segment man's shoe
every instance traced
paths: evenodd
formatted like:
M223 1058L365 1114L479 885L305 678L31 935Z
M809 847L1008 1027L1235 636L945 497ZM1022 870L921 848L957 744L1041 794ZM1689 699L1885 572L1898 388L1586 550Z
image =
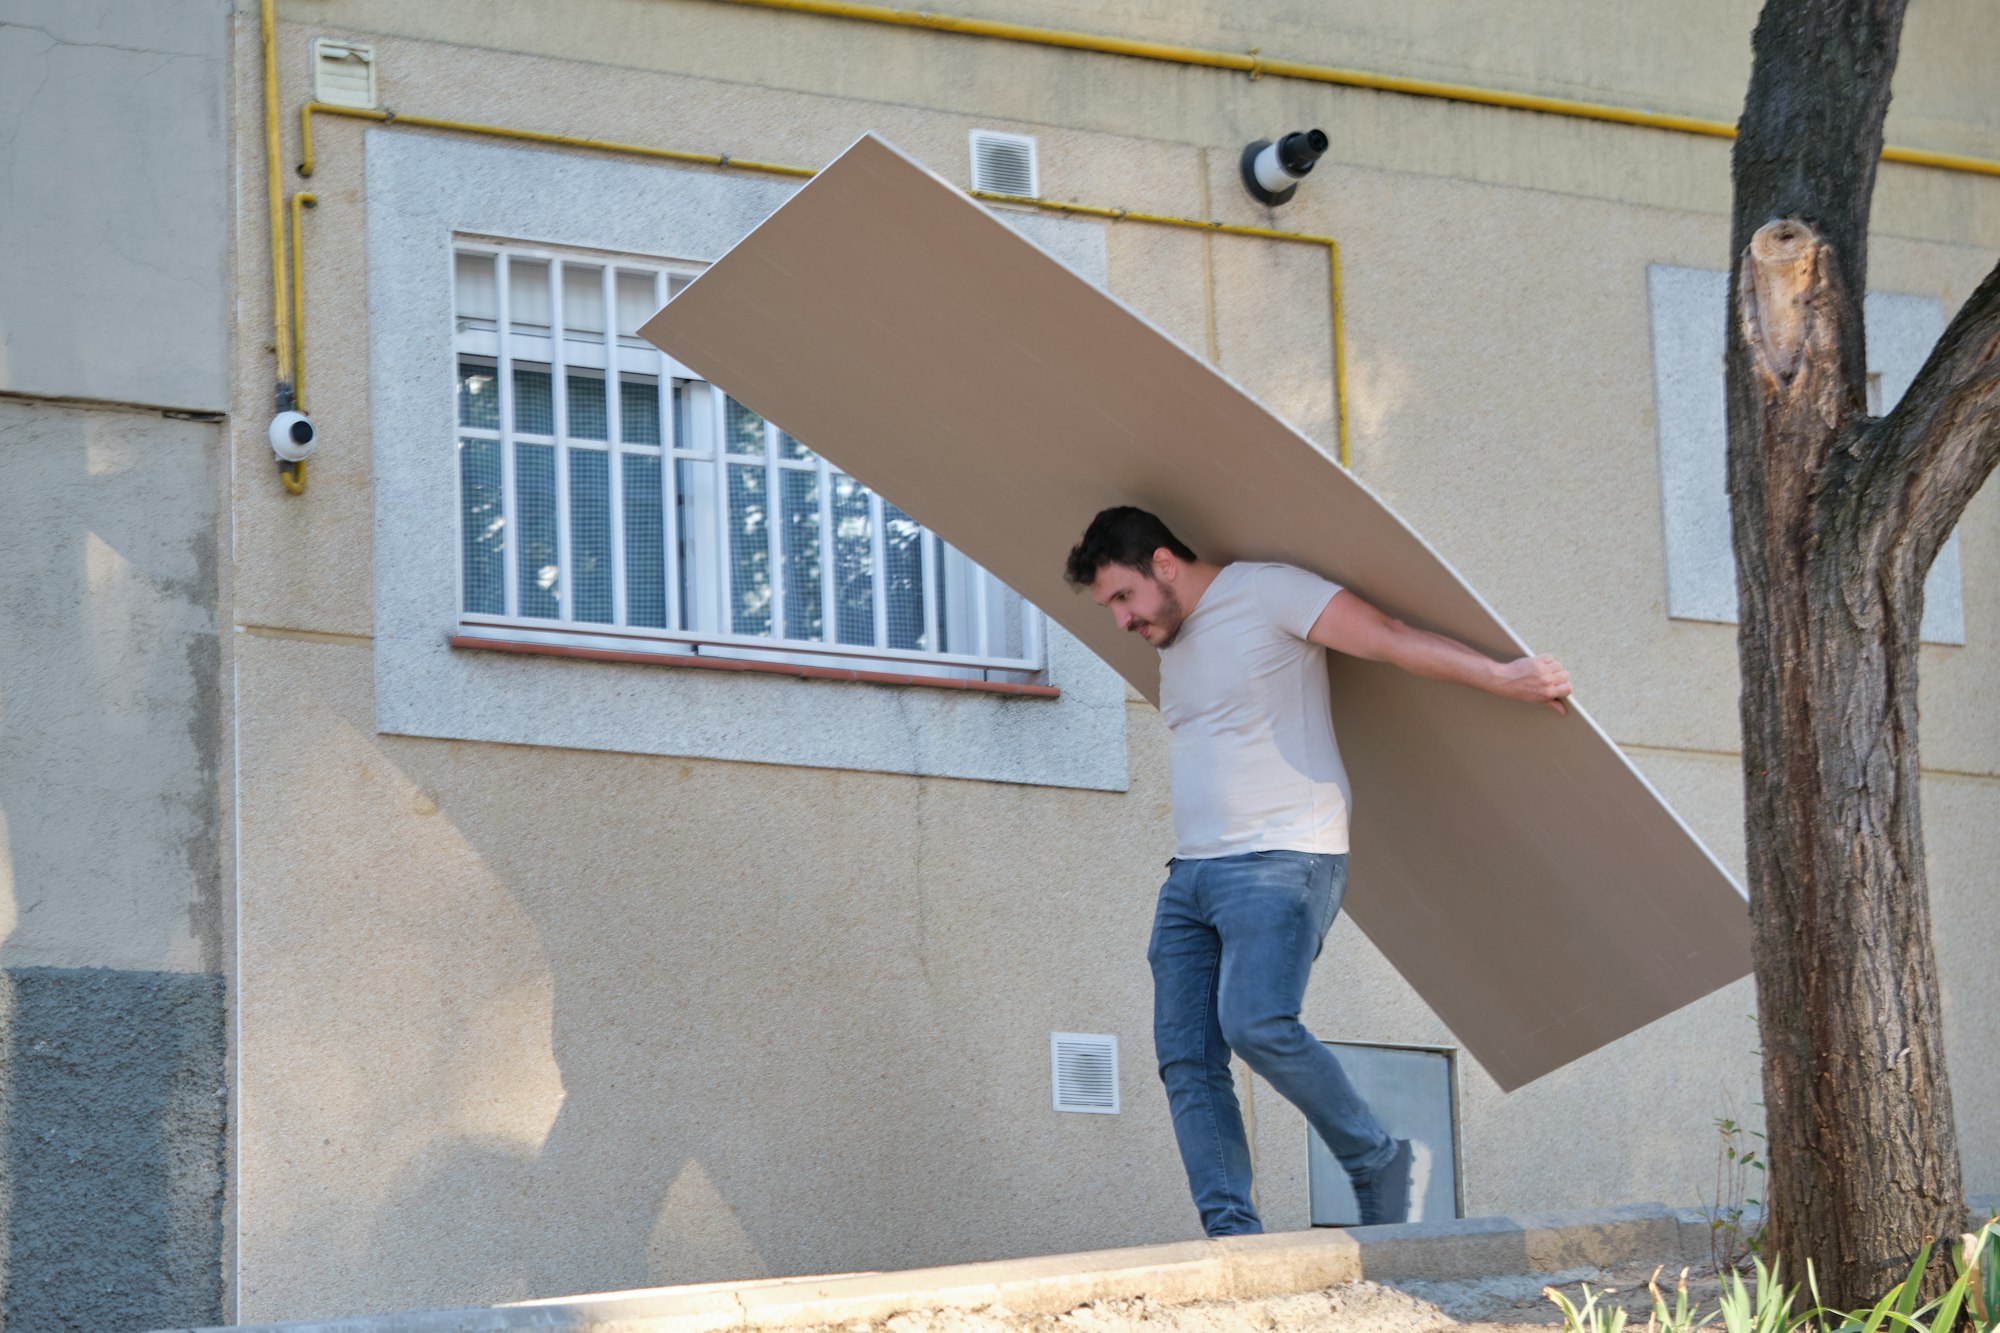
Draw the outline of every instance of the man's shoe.
M1360 1211L1360 1225L1367 1226L1405 1222L1409 1214L1414 1155L1410 1140L1395 1140L1395 1155L1373 1172L1352 1177L1351 1181Z

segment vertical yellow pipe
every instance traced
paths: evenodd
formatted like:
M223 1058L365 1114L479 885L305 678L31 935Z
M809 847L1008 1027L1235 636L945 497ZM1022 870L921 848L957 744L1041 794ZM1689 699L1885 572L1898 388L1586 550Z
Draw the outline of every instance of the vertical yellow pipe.
M290 254L292 349L292 400L294 409L302 413L307 411L304 388L306 354L301 223L302 207L316 206L316 194L300 191L292 196L290 212ZM307 460L299 460L287 471L281 470L281 480L290 494L302 494L306 488Z
M292 410L297 402L297 372L301 363L294 355L284 242L284 206L279 160L281 148L278 81L275 42L275 0L261 0L261 40L263 60L267 185L273 299L274 348L276 367L276 411ZM296 495L306 490L306 464L301 460L287 471L281 463L280 476L287 492ZM294 247L296 251L296 213L294 209ZM297 274L293 274L293 286L297 287Z
M1327 244L1330 269L1331 300L1330 304L1334 360L1338 458L1343 468L1351 468L1344 341L1344 306L1338 241L1329 240Z
M289 410L290 387L285 379L292 365L283 227L283 199L279 160L281 149L277 64L275 45L275 0L261 0L268 210L273 293L274 337L279 388L278 411Z
M291 272L293 375L292 381L294 410L307 412L304 393L305 358L305 322L301 226L301 209L317 205L316 193L300 192L292 195L290 215Z

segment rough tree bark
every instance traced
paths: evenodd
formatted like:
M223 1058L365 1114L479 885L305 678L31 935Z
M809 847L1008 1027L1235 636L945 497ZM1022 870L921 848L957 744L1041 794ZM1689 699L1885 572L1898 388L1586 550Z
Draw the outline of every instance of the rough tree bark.
M2000 458L2000 267L1962 307L1901 403L1884 419L1866 417L1863 318L1869 213L1906 0L1768 0L1755 32L1753 72L1736 143L1727 373L1730 483L1739 593L1747 844L1768 1141L1769 1246L1796 1279L1811 1258L1826 1301L1849 1308L1875 1298L1902 1275L1922 1242L1963 1229L1965 1207L1943 1048L1918 799L1917 666L1924 577L1962 511Z

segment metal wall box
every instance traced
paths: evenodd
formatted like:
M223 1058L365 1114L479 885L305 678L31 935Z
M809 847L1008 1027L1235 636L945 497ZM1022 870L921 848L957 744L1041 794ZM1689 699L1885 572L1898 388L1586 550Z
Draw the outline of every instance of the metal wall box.
M1411 1140L1415 1156L1409 1222L1432 1221L1462 1216L1456 1133L1456 1082L1452 1051L1443 1049L1328 1042L1349 1078L1393 1138ZM1358 1207L1346 1172L1314 1130L1307 1127L1310 1216L1312 1226L1350 1227L1359 1224Z

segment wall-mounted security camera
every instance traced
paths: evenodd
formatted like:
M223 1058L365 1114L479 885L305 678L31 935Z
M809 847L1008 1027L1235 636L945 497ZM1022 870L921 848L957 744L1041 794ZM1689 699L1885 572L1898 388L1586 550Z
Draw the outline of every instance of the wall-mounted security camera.
M1290 201L1298 184L1310 171L1329 146L1328 136L1318 129L1289 133L1276 142L1260 140L1247 146L1241 158L1242 179L1248 192L1263 204L1274 206Z
M307 458L314 452L317 442L316 428L305 414L295 411L285 411L274 417L269 428L269 442L278 459L286 463L297 463Z

